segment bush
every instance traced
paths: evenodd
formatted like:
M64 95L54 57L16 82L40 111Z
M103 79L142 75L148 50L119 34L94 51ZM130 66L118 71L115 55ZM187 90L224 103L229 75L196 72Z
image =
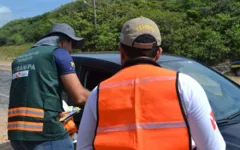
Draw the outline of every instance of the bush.
M92 0L78 0L61 7L51 12L31 18L16 20L10 22L0 29L0 46L9 45L15 45L25 43L34 43L50 29L51 25L57 22L64 22L69 24L75 28L77 36L84 37L86 41L81 51L116 51L119 39L119 33L124 22L134 17L141 16L149 17L157 23L160 29L162 37L162 47L165 52L189 57L211 65L229 59L239 59L240 55L240 23L239 10L240 2L233 0L220 0L216 1L198 0L174 0L176 1L162 0L106 0L96 1L97 17L97 29L94 28L94 20Z

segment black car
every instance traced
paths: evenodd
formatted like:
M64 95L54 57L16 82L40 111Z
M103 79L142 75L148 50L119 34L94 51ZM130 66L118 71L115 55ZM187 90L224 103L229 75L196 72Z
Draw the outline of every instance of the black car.
M236 62L232 62L231 65L231 69L233 73L237 76L240 76L240 61L234 61Z
M215 116L219 128L226 142L227 146L227 150L240 150L240 88L238 84L219 73L208 67L194 60L182 57L175 56L171 55L162 55L157 62L163 67L184 73L192 77L198 81L204 89L207 95ZM120 54L73 54L72 56L75 63L77 74L79 79L85 88L91 90L102 81L112 76L121 69L120 60ZM81 113L79 116L75 116L74 119L77 125L80 123ZM73 104L69 97L66 100L69 105L73 105Z

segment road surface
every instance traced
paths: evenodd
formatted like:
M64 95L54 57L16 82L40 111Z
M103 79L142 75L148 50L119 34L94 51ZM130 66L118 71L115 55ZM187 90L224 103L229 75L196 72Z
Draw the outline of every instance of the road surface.
M1 108L6 108L8 107L9 99L9 92L10 88L11 78L10 66L4 66L0 65L0 108L3 109Z
M0 143L6 142L7 140L7 112L9 100L9 94L11 79L11 75L10 66L6 66L0 65L0 121L1 119L0 124ZM6 150L10 149L9 146L9 144L5 143L7 144L0 144L0 149L4 149Z

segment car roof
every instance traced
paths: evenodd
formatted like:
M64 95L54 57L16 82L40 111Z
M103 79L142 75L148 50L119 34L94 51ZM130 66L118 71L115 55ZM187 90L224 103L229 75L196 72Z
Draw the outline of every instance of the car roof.
M70 55L74 58L90 58L103 60L111 62L118 64L120 64L120 55L116 53L117 54L111 53L107 53L101 54L103 53L98 54L94 53L86 54L88 53L84 53L80 54L72 54ZM189 59L184 57L172 55L170 54L162 54L158 61L157 61L158 63L170 61L189 60Z
M230 64L235 65L236 65L240 64L240 61L235 61Z

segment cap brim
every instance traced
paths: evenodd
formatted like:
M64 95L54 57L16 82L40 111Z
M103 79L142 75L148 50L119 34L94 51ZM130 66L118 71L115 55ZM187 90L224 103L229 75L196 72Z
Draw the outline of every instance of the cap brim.
M75 43L73 46L73 49L79 49L84 45L85 41L85 39L84 38L80 38L76 37L77 38L72 38Z
M73 49L80 49L84 44L85 39L83 38L72 36L67 35L75 42L77 42L73 45Z
M71 36L69 36L70 38L76 41L81 41L85 39L83 38Z

